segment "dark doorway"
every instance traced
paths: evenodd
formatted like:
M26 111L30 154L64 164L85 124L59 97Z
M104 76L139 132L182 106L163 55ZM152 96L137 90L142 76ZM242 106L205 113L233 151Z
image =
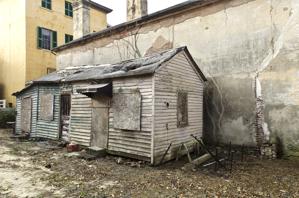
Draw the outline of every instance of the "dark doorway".
M61 98L60 121L60 126L61 130L60 131L59 138L67 142L69 141L69 127L70 119L71 101L71 95L69 94L63 94L62 96L61 94Z

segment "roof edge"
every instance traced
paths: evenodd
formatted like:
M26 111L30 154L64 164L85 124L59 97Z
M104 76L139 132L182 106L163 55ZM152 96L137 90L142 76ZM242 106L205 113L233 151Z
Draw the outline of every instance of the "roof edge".
M202 80L206 82L207 81L208 81L206 77L205 76L196 62L190 52L186 46L185 46L183 51L184 51L188 58L194 66L196 70L199 74L201 76Z
M101 11L102 11L108 14L109 12L110 14L113 10L109 8L95 2L91 0L90 1L84 0L83 1L83 3L88 6L98 10Z

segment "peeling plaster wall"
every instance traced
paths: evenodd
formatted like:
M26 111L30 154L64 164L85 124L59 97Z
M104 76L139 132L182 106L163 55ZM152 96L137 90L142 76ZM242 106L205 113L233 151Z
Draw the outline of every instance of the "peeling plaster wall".
M299 109L299 71L298 67L299 59L299 4L298 0L225 0L209 6L188 11L159 21L146 24L140 27L89 42L78 47L74 47L63 51L58 54L57 61L59 68L78 65L113 63L118 61L145 55L149 51L186 45L202 70L209 79L209 84L206 93L206 116L205 121L206 133L222 142L231 142L237 144L256 145L257 141L257 96L263 103L261 110L261 126L270 136L271 141L277 136L284 142L286 151L299 151L298 113ZM256 89L257 80L260 84L259 94Z

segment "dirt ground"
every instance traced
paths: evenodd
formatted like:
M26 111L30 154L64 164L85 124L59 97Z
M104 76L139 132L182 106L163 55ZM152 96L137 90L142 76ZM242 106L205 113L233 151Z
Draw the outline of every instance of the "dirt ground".
M74 157L66 156L67 152L64 148L59 148L48 142L20 142L9 138L10 132L7 130L0 130L0 197L299 197L299 161L293 160L265 160L251 159L245 162L235 164L232 173L226 172L217 174L212 171L202 169L196 170L182 170L182 162L171 162L159 167L152 167L146 164L126 159L110 156L96 160L88 161Z

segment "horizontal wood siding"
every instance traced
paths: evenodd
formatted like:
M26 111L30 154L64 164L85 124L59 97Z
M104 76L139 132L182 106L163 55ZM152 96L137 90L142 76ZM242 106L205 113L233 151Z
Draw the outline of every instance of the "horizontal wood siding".
M197 136L202 136L203 120L202 113L203 115L203 90L204 86L203 82L191 66L183 51L177 55L169 62L158 70L155 75L155 114L154 121L155 119L154 128L154 149L155 163L157 163L171 142L172 145L170 153L166 158L170 159L174 157L179 145L182 143L193 141L193 138L189 136L193 134ZM188 126L180 128L177 125L177 95L178 89L188 93ZM169 103L169 107L167 107L166 103Z
M70 133L69 131L71 142L86 146L90 146L91 128L91 98L88 97L82 94L80 94L74 93L73 95L72 93L71 104L71 112L70 129ZM78 87L83 86L84 85L74 85L74 90Z
M22 98L31 97L32 101L32 108L31 127L31 131L30 136L33 137L37 137L36 125L37 123L37 103L38 91L38 87L36 86L34 86L26 90L21 94L17 96L16 101L16 109L17 113L16 120L16 132L17 134L21 134L21 121L22 117L21 112L21 104Z
M121 79L117 79L113 80L113 92L116 93L119 88L124 89L139 89L142 97L141 114L141 131L126 131L113 128L113 105L109 111L109 133L108 150L121 153L126 153L132 156L136 155L146 159L144 160L150 160L151 154L151 143L152 121L152 76L147 76L145 77L138 77Z
M38 91L39 98L37 106L38 106L37 128L37 136L40 137L52 139L58 139L59 137L60 123L60 87L56 85L50 86L52 85L40 85ZM41 109L40 102L41 96L45 94L49 94L54 95L54 112L53 117L54 119L50 121L40 119L40 107Z

